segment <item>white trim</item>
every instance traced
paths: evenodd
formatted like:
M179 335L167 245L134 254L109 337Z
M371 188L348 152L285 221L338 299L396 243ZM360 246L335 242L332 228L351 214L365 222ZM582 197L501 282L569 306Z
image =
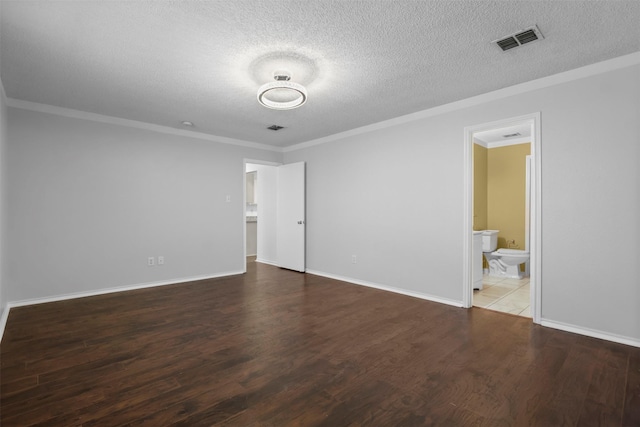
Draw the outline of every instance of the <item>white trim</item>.
M252 256L247 254L246 245L247 238L246 225L246 167L247 163L252 164L260 165L277 167L282 165L282 163L261 160L257 160L244 158L243 161L243 202L243 213L242 211L243 219L243 255L244 253L243 262L243 272L246 273L246 260L247 256ZM256 259L257 262L261 262L280 267L278 264L260 260ZM257 252L256 255L257 258Z
M215 278L224 277L242 274L242 271L231 271L210 275L194 276L163 281L143 283L118 287L100 289L99 290L73 293L33 299L15 301L7 303L0 319L0 342L1 342L8 317L9 312L11 308L74 299L127 291L184 283Z
M530 235L531 213L530 209L531 201L531 174L532 158L530 154L525 157L525 248L524 246L525 251L530 251ZM525 266L525 274L529 276L529 268L530 264L528 261Z
M97 290L58 295L47 297L9 302L8 305L11 308L38 304L62 301L72 299L88 297L133 290L190 282L215 278L225 277L242 274L242 271L231 271L210 275L194 276L163 281L143 283Z
M473 303L473 259L472 255L473 249L473 208L474 204L473 197L473 178L474 174L473 161L473 136L474 130L465 126L464 132L463 163L463 219L464 223L462 228L463 234L462 260L463 274L463 280L462 307L467 308L471 308Z
M276 152L282 152L282 148L254 142L214 135L188 130L180 129L138 121L93 113L50 105L15 99L11 98L7 98L7 104L9 107L44 113L73 118L140 129L161 133L187 137L209 141Z
M3 308L2 314L0 318L0 343L1 343L4 333L9 314L10 308L9 304L6 304Z
M277 162L261 160L251 159L246 159L245 157L244 161L246 167L246 163L253 164L268 166L280 166L284 163L280 162Z
M515 123L527 122L531 124L531 149L530 154L533 164L531 175L531 190L530 219L531 231L530 242L530 258L529 265L533 267L530 272L532 317L534 323L540 323L541 314L541 243L541 155L540 151L541 139L540 127L541 117L540 112L471 126L464 127L464 186L463 237L463 268L462 295L463 307L468 308L472 306L473 298L472 273L472 241L473 219L473 167L472 154L473 134L481 131L509 126Z
M527 137L517 138L509 140L491 142L487 144L487 148L490 149L509 146L530 143L532 138L533 137L529 136Z
M243 273L247 273L247 261L246 259L248 255L247 252L247 227L246 223L247 197L246 191L247 183L247 160L243 158L242 171L243 175L242 181L243 185L242 190L242 216L243 220L242 233L243 257L242 259ZM256 257L257 255L257 247L256 249Z
M357 285L364 286L404 295L434 302L458 307L462 307L462 303L460 301L452 300L418 292L408 290L370 282L332 274L313 270L306 270L307 275L308 274L316 275Z
M543 326L564 331L582 335L605 340L627 345L636 347L640 347L640 339L613 334L598 330L576 326L571 324L544 319L539 323Z
M4 101L5 104L8 105L8 99L6 95L5 88L4 88L2 80L0 78L0 95Z
M600 74L640 64L640 52L630 54L549 76L483 94L398 117L331 135L289 146L282 149L284 153L311 147L325 143L386 128L435 116L505 98Z
M0 342L1 342L8 317L9 311L9 305L5 304L2 308L0 319ZM2 81L0 77L0 93L1 101L7 106L7 99L5 89ZM2 286L2 271L5 267L0 259L0 286ZM3 222L7 220L4 217L4 212L2 212L1 218ZM3 247L0 253L0 257L4 257L2 253L6 249ZM6 185L3 182L2 185Z
M280 266L276 263L278 262L262 259L260 259L256 258L255 262L257 262L274 266L278 267Z
M342 132L284 147L277 147L265 144L179 129L126 119L86 112L11 98L6 98L6 104L10 107L42 112L58 115L149 130L157 132L177 135L282 153L294 151L386 128L483 104L492 101L588 77L640 64L640 51L611 59L505 88L398 117Z
M529 264L530 272L530 283L534 284L531 288L532 315L534 323L540 323L541 319L542 305L542 192L542 153L541 112L534 113L534 119L532 127L532 136L530 148L530 160L531 164L529 208L529 243L530 259Z

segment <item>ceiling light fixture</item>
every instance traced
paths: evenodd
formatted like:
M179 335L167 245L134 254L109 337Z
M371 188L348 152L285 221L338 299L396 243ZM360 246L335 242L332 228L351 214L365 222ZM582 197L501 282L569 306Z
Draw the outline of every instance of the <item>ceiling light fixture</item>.
M259 88L257 95L258 101L264 106L271 109L282 110L294 109L303 105L307 99L307 92L304 86L290 81L291 75L288 71L282 70L274 71L274 77L275 81L270 83L265 84Z

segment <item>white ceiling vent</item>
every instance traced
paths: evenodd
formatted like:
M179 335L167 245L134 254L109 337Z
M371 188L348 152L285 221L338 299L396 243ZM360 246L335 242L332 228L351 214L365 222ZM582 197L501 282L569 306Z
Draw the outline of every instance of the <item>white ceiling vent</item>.
M502 51L506 51L510 49L518 47L544 38L538 27L534 25L535 26L517 32L508 36L499 39L492 42L496 44Z
M275 124L268 127L266 128L270 130L277 131L285 128L284 127L279 125L277 125Z

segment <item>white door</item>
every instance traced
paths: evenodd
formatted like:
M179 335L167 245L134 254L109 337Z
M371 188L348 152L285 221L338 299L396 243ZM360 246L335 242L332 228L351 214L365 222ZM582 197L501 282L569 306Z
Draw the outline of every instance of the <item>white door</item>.
M305 162L299 162L278 167L277 214L277 251L278 263L280 267L302 272L305 272Z

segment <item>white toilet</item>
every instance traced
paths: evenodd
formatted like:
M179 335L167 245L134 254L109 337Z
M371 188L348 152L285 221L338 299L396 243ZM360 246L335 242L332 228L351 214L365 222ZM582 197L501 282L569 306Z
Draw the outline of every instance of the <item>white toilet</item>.
M524 276L520 270L520 265L529 261L529 251L502 248L497 250L497 242L498 230L485 230L483 233L483 253L489 265L489 275L492 276L521 279Z

